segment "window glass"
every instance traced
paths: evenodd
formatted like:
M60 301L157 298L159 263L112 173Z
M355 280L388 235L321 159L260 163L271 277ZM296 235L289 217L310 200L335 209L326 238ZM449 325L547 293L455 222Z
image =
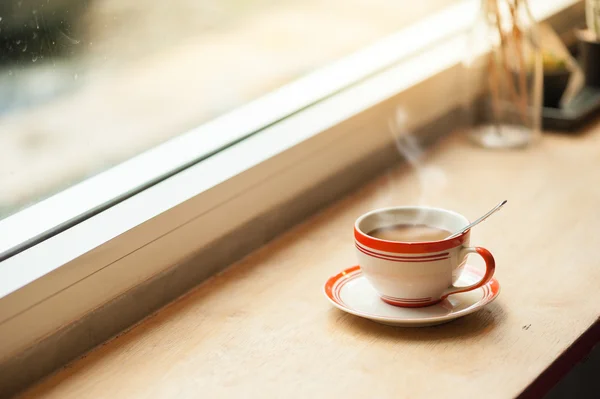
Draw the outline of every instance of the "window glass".
M242 105L357 50L447 5L454 0L242 0L5 0L0 3L0 219L67 187Z

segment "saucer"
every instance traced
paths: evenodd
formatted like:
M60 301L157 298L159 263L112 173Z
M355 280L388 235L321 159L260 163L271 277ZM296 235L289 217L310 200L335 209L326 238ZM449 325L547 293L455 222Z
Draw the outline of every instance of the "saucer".
M430 306L418 308L404 308L386 304L379 296L363 275L359 266L355 266L345 270L329 279L325 286L325 294L331 303L342 311L387 325L407 327L423 327L441 324L480 310L498 296L500 291L500 285L494 277L485 285L469 292L451 295L440 303ZM483 273L473 266L467 265L456 284L458 287L473 284L483 278Z

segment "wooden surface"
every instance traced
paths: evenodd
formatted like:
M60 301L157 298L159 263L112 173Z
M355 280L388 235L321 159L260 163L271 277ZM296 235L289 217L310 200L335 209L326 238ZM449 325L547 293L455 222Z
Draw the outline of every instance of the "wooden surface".
M523 391L582 334L600 318L600 260L598 254L600 219L600 122L579 136L546 135L537 147L523 151L494 152L471 147L458 135L447 138L424 158L414 157L411 164L399 166L349 197L343 199L209 281L124 334L101 347L26 392L24 397L82 398L111 398L282 397L387 398L454 397L510 398ZM383 326L341 312L329 305L321 291L326 278L355 263L352 241L352 223L360 214L377 207L419 203L451 208L473 219L503 198L509 201L504 210L474 230L471 244L485 246L494 253L502 291L497 301L479 312L446 325L421 329L406 329Z

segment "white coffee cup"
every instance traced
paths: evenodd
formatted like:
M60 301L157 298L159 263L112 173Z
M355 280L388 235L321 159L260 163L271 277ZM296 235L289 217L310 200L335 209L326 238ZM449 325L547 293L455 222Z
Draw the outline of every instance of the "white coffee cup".
M404 307L421 307L436 304L450 295L474 290L486 284L494 274L495 262L491 253L483 247L469 247L470 230L454 238L425 242L404 242L383 240L369 235L373 230L397 225L418 224L439 228L453 233L466 226L470 222L463 216L450 210L420 206L409 206L380 209L366 213L356 220L354 228L355 242L359 265L366 278L379 294L382 300L389 304ZM454 286L466 264L467 256L472 253L478 253L486 262L486 271L484 277L475 284L463 287Z

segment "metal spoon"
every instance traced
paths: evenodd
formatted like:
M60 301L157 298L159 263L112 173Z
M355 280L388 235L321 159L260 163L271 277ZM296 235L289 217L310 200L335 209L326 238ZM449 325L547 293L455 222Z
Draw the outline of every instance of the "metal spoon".
M446 238L447 239L453 238L458 236L486 219L501 208L501 207L507 203L507 200L504 200L498 204L493 208L485 214L476 220L464 227L460 230Z

